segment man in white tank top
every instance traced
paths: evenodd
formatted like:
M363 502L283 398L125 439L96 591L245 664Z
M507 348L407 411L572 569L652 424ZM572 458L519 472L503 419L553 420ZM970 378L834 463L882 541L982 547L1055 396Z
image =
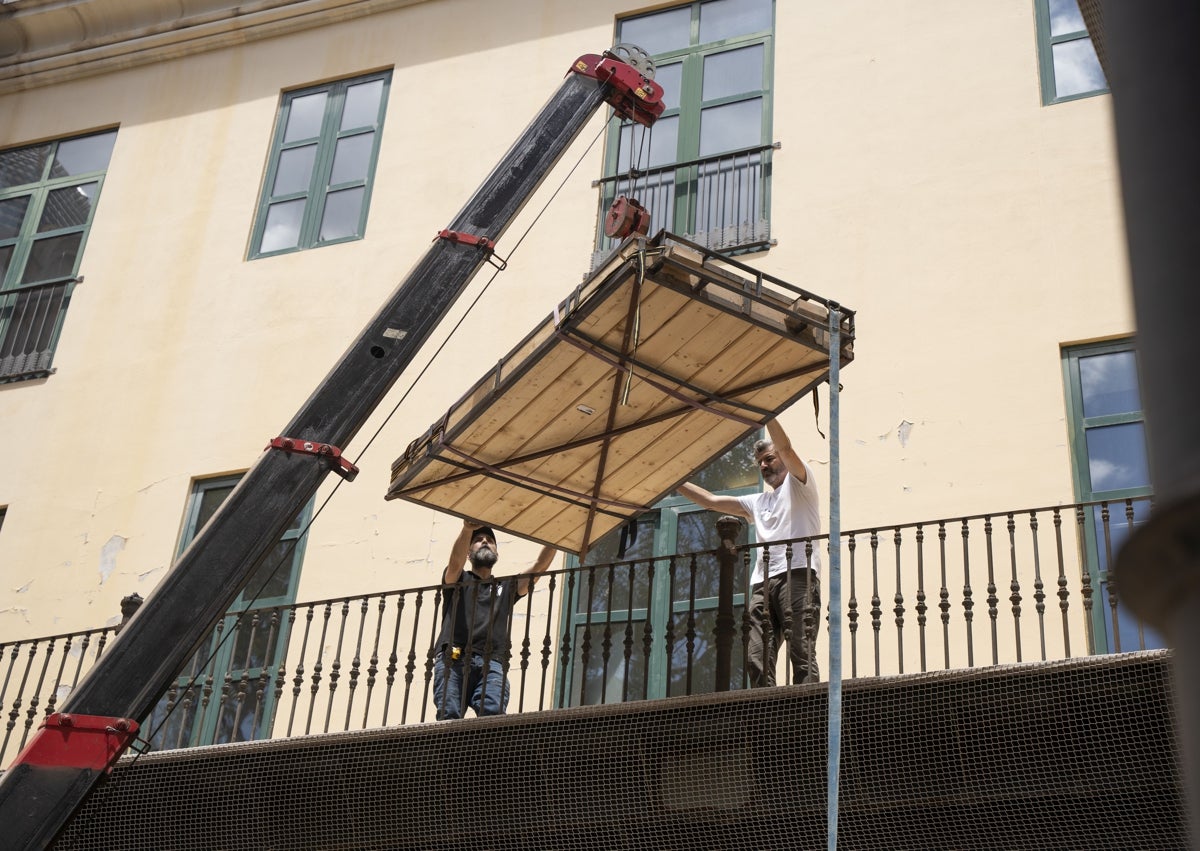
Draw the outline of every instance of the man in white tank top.
M778 543L820 534L819 495L810 469L795 451L784 429L774 420L767 424L769 439L755 444L755 459L767 489L761 493L742 497L716 495L690 482L679 486L678 493L706 509L745 518L754 525L760 547L751 580L752 590L748 613L750 626L746 663L752 687L774 685L778 647L787 640L794 683L815 681L820 677L814 650L817 618L820 602L818 542L799 541L789 545Z

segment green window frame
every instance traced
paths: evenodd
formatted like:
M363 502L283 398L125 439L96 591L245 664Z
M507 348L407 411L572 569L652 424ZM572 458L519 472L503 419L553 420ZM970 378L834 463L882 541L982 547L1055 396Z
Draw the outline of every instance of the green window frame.
M365 235L371 195L392 77L390 70L282 93L251 240L249 259L290 253L320 246L362 239Z
M80 282L79 270L118 132L113 129L0 151L0 384L46 377L54 373L52 363L74 287Z
M275 710L275 679L287 646L290 624L284 608L294 604L307 536L305 532L312 510L311 500L301 511L241 591L212 635L178 676L142 727L154 750L263 739L269 737ZM180 556L235 487L241 476L234 475L195 480L186 506L183 529L175 557ZM271 622L256 622L252 617L238 624L238 616L249 608L262 609L275 606L280 616ZM222 704L222 691L227 685L235 694L242 681L251 686L242 699L228 699Z
M771 160L776 144L771 141L773 90L775 0L699 0L690 3L618 19L615 38L618 45L630 44L645 50L655 62L655 80L663 86L666 109L651 128L625 122L611 128L607 138L604 176L600 181L602 215L618 194L638 199L651 215L651 232L664 228L720 251L758 250L771 245L769 221ZM597 236L597 254L602 255L615 244L600 227Z
M1034 0L1041 87L1043 106L1075 100L1109 92L1109 87L1076 0Z
M718 577L716 521L720 515L672 494L622 529L615 530L597 542L581 563L575 556L568 557L568 568L580 567L565 577L561 618L565 635L559 635L571 649L565 664L556 672L555 705L560 707L656 698L688 694L688 627L695 633L691 656L691 694L715 691L715 625ZM762 434L757 430L691 479L714 493L737 496L758 492L761 482L751 449ZM731 662L731 689L744 688L745 680L740 626L747 596L747 573L744 561L737 566L734 578L735 637ZM696 560L694 590L691 559L671 559L671 554L702 553ZM753 542L753 528L744 523L737 544ZM695 621L688 624L694 602ZM669 636L672 652L666 651Z
M1162 636L1139 622L1109 591L1109 561L1132 532L1149 518L1151 488L1144 413L1138 380L1135 342L1130 338L1063 347L1062 362L1075 493L1078 502L1107 501L1108 524L1103 506L1095 506L1084 513L1084 552L1093 591L1092 630L1097 654L1167 646ZM1125 499L1134 499L1131 516L1126 516Z

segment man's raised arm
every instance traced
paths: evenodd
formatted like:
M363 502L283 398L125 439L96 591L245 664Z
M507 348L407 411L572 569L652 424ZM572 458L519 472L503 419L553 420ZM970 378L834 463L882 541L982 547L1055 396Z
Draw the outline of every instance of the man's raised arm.
M447 565L444 569L441 582L448 584L456 583L460 577L470 552L471 533L482 524L464 518L462 527L452 545Z
M519 575L517 585L517 596L523 596L530 592L540 575L549 569L558 550L551 545L545 545L540 552L532 566Z
M807 484L807 468L793 447L789 437L777 420L773 419L766 424L766 428L777 455L792 476L802 484Z

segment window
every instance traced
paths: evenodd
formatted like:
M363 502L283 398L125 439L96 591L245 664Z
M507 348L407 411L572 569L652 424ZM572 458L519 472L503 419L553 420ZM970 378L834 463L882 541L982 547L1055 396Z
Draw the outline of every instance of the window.
M52 373L51 363L66 311L75 285L83 250L93 219L117 133L110 131L0 151L0 383L44 377Z
M1108 85L1091 38L1088 33L1077 0L1035 0L1035 9L1043 104L1047 105L1108 92Z
M209 641L202 646L142 726L155 750L260 739L268 737L274 715L274 679L288 640L288 619L285 613L272 623L254 622L253 618L238 622L237 614L250 608L281 607L294 603L305 542L301 532L311 514L311 503L302 510L242 590ZM183 535L176 555L182 553L232 491L240 477L225 477L196 481L187 507ZM238 690L241 682L249 683L249 688ZM221 694L228 682L229 693Z
M385 72L286 93L282 98L252 238L250 257L261 257L364 237L372 182L378 154L391 75Z
M565 674L558 683L558 706L609 703L686 694L690 693L715 691L716 655L715 639L719 569L715 555L697 557L694 578L690 559L671 560L668 555L715 550L719 543L716 527L717 513L702 509L681 497L670 495L623 530L615 530L596 544L564 587L564 615L570 652ZM740 494L754 492L760 485L751 447L760 436L757 432L694 477L695 482L715 493ZM731 688L742 688L744 667L740 625L746 597L747 569L739 562L734 578L735 633L731 663ZM689 613L695 611L690 666L688 645ZM743 525L738 544L748 542L748 525Z
M618 194L638 199L651 215L651 231L666 228L716 250L761 248L769 243L769 193L771 154L771 84L773 64L773 0L707 0L618 21L617 43L634 45L651 54L656 65L655 80L664 87L665 112L651 128L626 122L608 136L605 178L600 181L602 213ZM606 252L613 242L600 233L597 251Z
M1097 652L1115 652L1166 646L1162 637L1141 623L1108 591L1108 564L1132 531L1149 518L1151 490L1144 418L1140 396L1134 343L1129 340L1064 348L1063 360L1076 491L1078 501L1107 500L1108 507L1094 506L1085 517L1086 554L1093 593L1092 623ZM1127 514L1125 499L1133 499Z

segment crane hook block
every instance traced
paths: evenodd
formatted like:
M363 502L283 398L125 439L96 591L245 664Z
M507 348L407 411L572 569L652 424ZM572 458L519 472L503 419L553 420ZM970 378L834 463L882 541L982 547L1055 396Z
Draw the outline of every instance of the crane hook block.
M652 125L665 109L662 87L607 50L603 55L586 54L578 58L568 71L593 78L610 85L610 91L605 99L622 117L646 126Z
M649 212L637 201L620 194L614 201L605 217L604 228L607 237L615 239L622 239L634 233L645 235L649 232L650 217Z

